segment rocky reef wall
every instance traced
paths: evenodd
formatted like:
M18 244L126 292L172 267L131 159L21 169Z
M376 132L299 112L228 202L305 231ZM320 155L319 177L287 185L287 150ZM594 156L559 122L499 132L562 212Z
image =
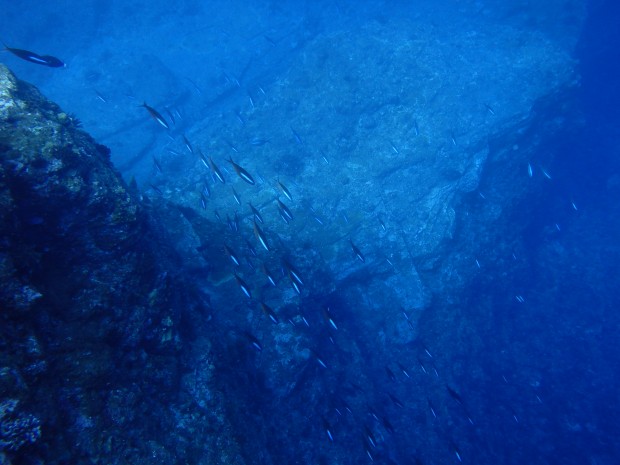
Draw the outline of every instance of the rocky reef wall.
M187 321L188 312L206 309L208 305L183 278L183 264L169 244L170 239L141 201L135 186L128 186L110 163L109 151L80 129L80 121L44 98L35 88L15 78L7 68L0 65L0 282L1 331L0 338L0 455L4 463L35 463L37 459L52 463L91 463L115 457L116 463L151 460L172 462L193 455L190 437L196 437L195 426L204 416L193 411L188 417L183 413L180 383L183 366L182 350L192 338L192 322ZM179 430L180 421L188 441L165 434L172 429ZM226 454L226 450L213 448L212 454Z

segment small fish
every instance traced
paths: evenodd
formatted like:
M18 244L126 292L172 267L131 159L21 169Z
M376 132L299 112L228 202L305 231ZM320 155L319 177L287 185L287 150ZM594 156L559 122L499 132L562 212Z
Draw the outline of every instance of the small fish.
M262 217L259 211L250 203L249 204L249 205L255 220L262 224L264 224L263 218Z
M324 368L327 368L327 364L326 363L320 355L315 351L311 349L310 350L314 357L317 362L321 366Z
M200 160L204 165L205 167L211 171L211 169L208 158L199 150L198 152Z
M173 124L174 125L176 125L176 121L174 115L169 109L170 108L165 107L165 111L167 114L170 120Z
M379 218L378 219L380 226L384 232L388 230L387 229L385 223L381 220L383 219Z
M419 136L419 129L418 124L416 120L414 120L414 130L415 136Z
M233 197L237 204L240 205L241 205L241 203L240 198L238 194L234 188L235 187L232 187L232 191Z
M387 376L390 381L394 382L396 381L396 377L392 370L388 367L386 366L385 368Z
M364 449L368 457L371 462L374 462L374 458L369 442L365 439L367 438L362 438L363 442Z
M408 378L410 378L410 375L407 370L402 364L399 363L397 364L402 373Z
M489 104L485 103L484 105L487 110L491 115L495 115L495 113L493 109Z
M291 194L289 190L285 185L281 183L279 179L278 178L277 183L279 188L285 196L287 198L291 201L293 201L292 195Z
M262 264L261 265L261 270L265 275L270 283L273 287L276 287L276 283L274 278L270 271L267 268L264 263Z
M295 280L291 279L290 281L293 288L298 295L301 295L301 289L299 285ZM309 325L305 317L302 317L303 320L306 325L309 326Z
M156 121L162 126L166 129L170 129L169 125L161 114L156 110L152 107L143 102L142 107L146 108L152 118Z
M99 92L96 90L95 89L96 98L100 100L101 102L106 103L107 103L107 99L103 97L103 95Z
M404 404L397 398L392 394L388 392L388 396L395 406L399 408L404 408Z
M430 400L431 399L427 398L427 403L428 401L429 408L432 414L435 419L437 418L437 415L433 405Z
M234 112L237 119L243 127L246 123L245 120L240 113L241 112L236 111Z
M329 307L325 307L322 309L322 313L325 320L328 323L336 330L338 330L338 328L336 324L331 315Z
M163 173L161 164L159 160L153 156L153 163L158 173Z
M292 126L290 128L293 134L296 141L299 145L303 145L303 142L300 136L295 130Z
M207 208L207 198L203 192L201 192L200 196L201 206L203 210L206 210Z
M219 181L223 184L225 184L225 180L221 172L217 166L213 161L211 157L209 157L208 160L208 165L211 171Z
M163 191L157 186L153 184L150 184L150 187L156 192L160 195L163 195Z
M248 299L251 299L251 293L250 289L241 277L239 277L235 272L234 276L240 288L244 294Z
M303 287L304 283L299 273L289 262L284 259L282 261L282 265L284 269L288 275L291 280L296 282Z
M207 185L206 181L203 187L202 194L207 197L210 197L211 195L210 189L208 183Z
M334 442L334 440L330 424L329 424L325 418L323 418L323 426L328 437L330 441L330 442Z
M542 167L540 168L543 174L547 179L551 180L552 178L548 172L543 168Z
M457 142L454 134L453 131L450 135L451 140L454 146L457 146Z
M377 443L373 433L367 425L364 425L364 431L365 437L368 441L368 442L373 448L377 448ZM379 421L379 419L377 416L377 421Z
M240 262L238 258L236 253L229 247L225 244L224 247L226 253L229 257L235 266L240 266Z
M253 223L253 231L255 235L256 238L266 251L270 251L271 250L268 244L265 236L263 232L256 222L255 220Z
M185 135L181 136L183 137L184 143L186 147L191 154L195 153L194 152L193 148L191 144Z
M361 251L360 250L352 241L353 240L349 240L354 254L363 264L365 262L365 258Z
M527 166L528 174L530 178L533 177L533 169L532 165L528 162Z
M281 216L285 221L288 224L289 221L293 220L293 216L291 211L283 202L276 198L277 202L279 211Z
M573 201L571 201L571 205L574 210L577 211L578 211L578 208L575 202Z
M272 308L263 302L260 302L260 305L263 312L275 325L279 324L279 320L276 315Z
M257 257L258 256L256 251L252 244L250 243L248 239L245 239L246 245L250 253L253 257Z
M47 55L39 55L33 52L26 50L14 48L9 47L4 44L5 50L10 52L16 56L26 61L37 64L50 67L66 67L66 64L59 59L55 57Z
M418 358L418 361L422 371L423 371L424 374L428 374L428 373L422 361Z
M452 441L451 443L452 449L456 457L459 462L462 462L462 457L460 451L457 447Z
M244 335L253 348L260 352L262 351L262 346L258 340L255 336L248 332L243 332Z
M251 175L242 167L233 161L232 158L229 158L228 161L232 166L235 171L239 177L249 184L254 186L255 182Z
M461 405L463 405L463 400L460 394L458 393L452 388L448 385L446 385L446 389L449 394L455 401Z
M249 144L255 146L261 146L267 144L271 140L269 139L258 137L254 137L250 139Z
M388 433L393 435L395 432L394 428L387 418L388 417L382 417L382 422L385 429Z

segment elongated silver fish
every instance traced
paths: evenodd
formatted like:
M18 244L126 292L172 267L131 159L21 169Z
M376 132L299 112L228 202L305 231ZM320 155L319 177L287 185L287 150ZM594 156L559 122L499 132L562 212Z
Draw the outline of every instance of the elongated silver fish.
M263 232L256 222L255 220L253 223L253 230L256 237L259 242L267 252L271 250L268 244L265 236Z
M239 177L249 184L254 186L255 182L251 175L242 167L232 160L232 158L229 158L228 160Z

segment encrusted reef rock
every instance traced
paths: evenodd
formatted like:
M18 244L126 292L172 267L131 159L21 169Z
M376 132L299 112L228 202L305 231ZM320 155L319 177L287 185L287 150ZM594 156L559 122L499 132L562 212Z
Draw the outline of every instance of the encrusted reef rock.
M182 400L180 350L192 334L184 320L202 301L181 278L178 258L165 244L164 235L139 202L136 192L127 186L110 162L108 150L81 131L79 121L42 97L35 88L16 79L6 67L0 65L0 282L0 305L2 309L0 331L0 451L6 461L37 457L48 463L93 463L113 456L116 463L148 463L172 463L190 454L191 443L164 433L173 429L194 437L198 421L204 430L204 414L180 407L189 400ZM205 405L213 414L218 414L215 407Z

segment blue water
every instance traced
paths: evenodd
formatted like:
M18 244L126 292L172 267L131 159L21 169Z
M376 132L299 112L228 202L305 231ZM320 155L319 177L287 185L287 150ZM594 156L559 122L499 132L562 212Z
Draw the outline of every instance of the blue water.
M214 321L226 330L212 332L216 384L229 398L226 411L246 463L523 464L620 464L620 379L620 292L617 285L620 268L620 3L611 0L587 1L585 23L578 21L580 2L566 0L534 5L518 0L502 2L447 1L425 2L183 2L181 6L156 1L43 3L32 0L4 4L0 34L8 46L56 56L68 64L63 70L38 66L2 51L1 61L81 120L85 129L112 149L112 160L127 180L134 177L145 194L152 198L192 170L181 135L197 140L205 117L231 129L222 137L228 143L250 148L243 130L254 108L284 88L289 70L297 65L315 39L378 24L389 29L409 20L447 31L474 31L496 23L538 33L575 57L581 85L569 89L533 126L531 133L541 140L530 159L543 161L549 180L535 163L531 186L511 204L500 230L471 238L479 245L479 271L456 296L440 295L443 276L433 268L421 271L435 292L419 296L412 288L378 293L377 281L388 280L390 273L342 272L343 280L335 290L324 265L318 273L306 268L324 259L316 253L299 267L316 281L305 284L302 305L269 301L288 330L273 330L262 314L245 322L248 308L233 280L235 301L214 311ZM262 126L261 138L289 138L289 152L279 168L296 196L305 186L295 175L307 165L303 150L325 151L333 163L329 140L308 150L305 132L297 142L293 126L324 116L295 114L304 101L285 101L290 127ZM485 212L488 204L478 194L493 191L497 174L490 169L482 175L480 192L468 193L462 203L472 217ZM304 352L308 363L277 364L281 346ZM313 248L292 234L277 244L290 255ZM172 130L167 134L141 105L145 102L159 111ZM210 256L213 269L229 269L229 257ZM277 261L270 264L282 288L290 286ZM419 298L406 309L394 304L407 292ZM463 236L481 225L465 219L460 223ZM368 263L379 252L360 239ZM347 271L358 264L347 241ZM564 121L546 134L545 123L556 116ZM199 443L186 463L202 463ZM336 330L317 309L329 307ZM348 220L339 215L332 223L345 231ZM269 149L271 141L256 141L254 150ZM207 153L214 146L202 139L199 144ZM174 444L174 430L160 435ZM281 342L300 335L300 344ZM221 235L232 236L227 226L220 226ZM522 164L520 178L528 179L526 167ZM154 458L144 457L144 463L160 463ZM243 133L243 141L228 138ZM189 206L201 212L199 201Z

